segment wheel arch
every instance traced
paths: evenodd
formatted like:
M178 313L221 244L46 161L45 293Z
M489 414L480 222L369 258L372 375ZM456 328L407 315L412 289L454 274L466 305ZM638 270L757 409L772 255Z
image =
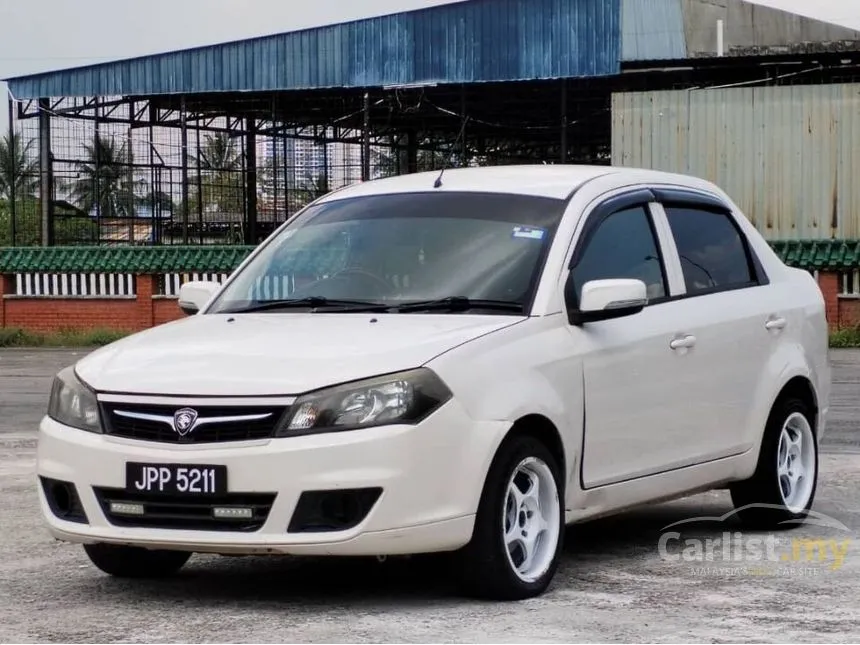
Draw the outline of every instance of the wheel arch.
M813 433L817 436L818 432L818 416L820 412L818 398L817 394L811 380L806 375L795 375L788 380L778 392L771 404L770 414L778 403L787 398L796 398L808 405L813 416L811 420Z
M492 471L505 445L516 437L527 436L535 438L545 446L556 460L561 477L559 488L559 494L565 498L570 475L568 471L569 459L565 448L563 439L558 427L548 416L538 413L527 413L518 417L501 437L485 466L483 474L482 494Z
M546 416L539 414L528 414L516 420L504 438L503 442L515 436L527 435L541 441L549 450L555 459L563 477L567 472L567 458L561 434L555 424Z

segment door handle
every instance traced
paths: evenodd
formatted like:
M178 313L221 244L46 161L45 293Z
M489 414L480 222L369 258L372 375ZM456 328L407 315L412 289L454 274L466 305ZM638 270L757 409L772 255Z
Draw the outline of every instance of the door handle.
M769 331L780 330L784 329L787 323L786 318L773 318L768 320L765 324L765 328Z
M696 337L691 335L687 335L680 338L673 339L670 343L670 348L674 350L680 349L691 348L695 346L696 342Z

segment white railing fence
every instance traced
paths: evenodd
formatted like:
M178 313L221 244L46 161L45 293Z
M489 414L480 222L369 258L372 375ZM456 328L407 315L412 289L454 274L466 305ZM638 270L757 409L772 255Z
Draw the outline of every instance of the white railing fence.
M186 282L193 281L209 281L222 283L229 277L229 273L217 272L192 272L188 273L170 273L160 276L160 289L158 289L158 295L170 297L178 297L181 286Z
M137 296L136 275L129 273L23 273L15 275L15 295L21 297L62 297L128 298ZM298 285L294 274L274 275L269 274L257 279L247 296L252 300L266 300L288 298L301 284L330 277L325 274L314 276L302 275ZM178 297L181 286L186 282L202 280L223 283L230 276L229 272L181 272L156 275L155 295L165 297ZM386 279L396 288L409 288L410 275L386 275Z
M855 269L850 271L840 272L839 277L839 296L845 296L860 297L860 270Z
M134 297L136 293L136 283L134 274L65 273L23 273L15 275L15 295L31 297Z

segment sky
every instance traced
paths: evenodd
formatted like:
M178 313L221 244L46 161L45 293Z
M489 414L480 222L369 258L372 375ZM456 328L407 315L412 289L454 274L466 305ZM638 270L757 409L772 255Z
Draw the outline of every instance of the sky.
M9 77L245 38L448 3L456 0L149 0L34 0L0 0L0 79ZM860 0L756 0L759 3L860 29ZM0 133L6 130L6 107L0 110ZM0 82L0 97L6 97L6 86Z

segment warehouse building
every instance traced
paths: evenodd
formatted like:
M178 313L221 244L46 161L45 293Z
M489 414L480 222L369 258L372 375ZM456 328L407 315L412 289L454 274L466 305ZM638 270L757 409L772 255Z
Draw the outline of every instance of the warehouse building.
M860 239L860 195L851 180L859 141L860 33L739 0L464 0L432 8L245 40L9 79L14 126L35 159L30 194L10 196L9 240L13 246L196 245L254 245L314 196L354 181L451 165L519 163L613 163L687 172L715 180L739 201L758 228L789 257L813 270L828 261L841 290L855 279L852 240ZM16 277L5 281L5 292L25 297L63 289L46 278L51 262L0 250L0 270ZM191 260L176 263L153 283L153 296L170 296L180 271L216 271L183 251ZM134 290L133 267L111 266L123 293Z

